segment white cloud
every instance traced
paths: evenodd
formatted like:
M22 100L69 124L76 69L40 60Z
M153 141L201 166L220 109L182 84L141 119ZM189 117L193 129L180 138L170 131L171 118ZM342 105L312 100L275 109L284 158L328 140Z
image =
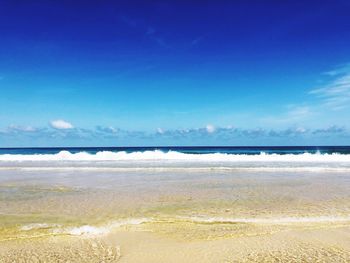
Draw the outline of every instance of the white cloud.
M345 108L350 105L350 67L344 67L344 68L336 70L326 73L334 79L323 87L311 90L310 94L314 95L321 99L323 104L324 105L333 110L337 110Z
M8 128L9 131L13 131L26 132L33 132L37 131L37 129L31 126L26 126L14 125L10 125Z
M55 129L63 130L68 129L72 129L75 127L72 124L66 121L62 120L54 120L50 122L51 127Z
M198 140L202 140L202 142L209 142L207 140L217 140L224 143L243 139L252 140L259 139L264 142L268 139L296 138L308 139L316 137L319 138L323 137L332 138L336 140L340 138L350 138L350 131L344 126L329 126L324 128L320 127L316 129L297 125L292 127L279 129L275 128L270 129L262 128L258 128L254 129L248 128L226 127L214 126L210 124L204 127L199 128L177 129L156 129L153 133L148 133L141 131L132 131L109 127L104 127L98 126L94 129L73 128L73 126L64 121L65 125L60 122L55 121L56 126L55 130L43 127L38 127L11 125L3 130L0 129L0 138L30 138L40 140L44 138L61 140L65 139L74 140L79 140L83 139L87 142L93 139L112 139L127 140L131 139L152 140L160 137L167 138L171 143L179 140L186 139L193 141ZM66 130L61 130L64 126Z
M157 128L157 133L160 134L164 134L164 130L161 128Z
M313 133L314 134L336 134L343 133L347 131L345 127L339 127L335 125L333 125L327 128L323 128L314 130Z
M209 124L206 126L206 131L209 133L214 133L215 131L215 127L213 125Z
M302 127L298 127L294 130L298 133L304 133L308 131L304 128Z
M309 125L312 123L317 123L322 116L325 120L331 116L333 121L337 118L332 111L338 111L348 109L350 108L350 62L332 70L322 74L326 76L327 80L323 85L308 92L312 100L306 101L302 103L287 106L286 111L271 116L267 116L260 119L260 123L265 126L266 125L275 127L278 125L280 127L288 125Z
M106 132L107 130L111 133L118 133L119 131L119 129L117 128L112 127L114 126L110 126L106 128Z
M107 134L117 134L121 132L122 131L118 128L116 128L112 126L105 127L103 126L96 126L96 131L101 132Z

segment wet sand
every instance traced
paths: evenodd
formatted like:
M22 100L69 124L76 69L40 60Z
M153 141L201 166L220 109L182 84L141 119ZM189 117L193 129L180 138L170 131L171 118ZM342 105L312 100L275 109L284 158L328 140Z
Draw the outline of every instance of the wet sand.
M350 262L350 176L347 172L309 172L216 170L196 171L158 169L143 171L128 171L68 169L12 169L0 169L0 257L3 262L276 262Z
M204 240L200 239L191 241L161 235L152 232L132 229L125 229L113 232L105 236L81 236L77 237L59 236L18 241L3 242L0 250L2 262L137 262L350 262L349 246L350 230L349 226L333 226L328 228L305 229L282 231L268 234L230 238L223 238L212 240Z

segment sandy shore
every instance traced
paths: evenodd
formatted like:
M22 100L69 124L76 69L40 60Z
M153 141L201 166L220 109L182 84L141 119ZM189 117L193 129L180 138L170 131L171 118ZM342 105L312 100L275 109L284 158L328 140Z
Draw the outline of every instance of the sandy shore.
M138 262L271 262L350 262L350 226L333 226L328 228L301 229L287 230L269 234L250 236L244 236L232 238L220 238L213 240L207 240L199 239L190 241L159 234L147 231L133 230L128 229L120 230L105 236L73 237L61 236L41 238L30 240L13 241L3 242L0 249L0 254L3 262Z
M13 169L0 171L0 262L186 262L350 262L350 175L340 172L327 173L307 172L253 172L201 171L188 173L169 171L126 172L65 170L43 171L27 171Z

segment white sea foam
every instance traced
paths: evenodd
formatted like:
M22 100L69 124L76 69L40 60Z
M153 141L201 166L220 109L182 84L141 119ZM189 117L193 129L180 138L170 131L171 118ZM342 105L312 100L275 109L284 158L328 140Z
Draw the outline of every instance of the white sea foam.
M151 221L151 219L145 218L137 218L133 219L128 219L116 221L114 221L106 225L102 226L96 226L86 225L74 227L62 228L58 228L52 229L52 233L55 234L63 234L76 236L89 235L103 235L107 234L113 230L113 229L118 228L124 226L138 225L141 224Z
M177 170L179 173L181 170L192 171L219 170L236 171L234 170L252 171L281 172L286 171L299 172L349 172L350 168L350 154L343 154L335 153L329 154L325 153L281 154L269 154L265 153L255 154L234 154L220 153L196 154L184 153L173 151L163 152L155 149L155 151L133 152L129 153L124 151L118 152L103 151L93 154L85 152L71 153L67 151L62 151L56 154L34 154L30 155L12 154L6 154L0 155L0 170L11 169L50 170L62 169L75 170L89 170L122 171L126 170L131 171L164 171Z
M25 231L35 230L40 229L47 229L55 227L59 227L62 225L57 224L41 223L35 223L31 224L25 225L20 228L20 230Z
M261 218L237 218L217 217L196 216L192 217L184 217L156 219L150 218L139 218L114 221L102 226L95 226L87 225L72 227L63 227L58 224L48 224L44 223L40 224L31 224L21 227L21 231L27 231L35 229L51 229L51 233L58 235L87 236L105 235L109 233L114 229L124 226L131 226L151 222L155 223L180 222L189 222L203 224L220 224L241 223L264 224L292 224L315 223L343 223L350 222L350 216L329 216L307 217L283 217Z
M266 218L237 218L215 217L206 217L196 217L184 218L182 219L197 223L244 223L267 224L284 224L307 223L327 223L346 222L350 222L350 216L329 216L307 217L288 217Z
M68 228L66 229L54 229L53 232L57 234L58 233L63 233L72 235L76 236L85 235L101 235L109 233L109 231L110 231L108 227L96 227L88 225L84 225L84 226Z
M0 155L0 161L5 161L9 162L14 161L163 161L201 162L298 162L302 163L309 162L326 162L330 163L335 162L339 162L350 163L350 155L334 153L330 154L313 153L293 154L268 154L263 152L259 154L231 154L221 153L199 154L192 154L173 151L164 152L157 150L153 151L135 152L128 153L123 151L118 152L102 151L92 154L86 152L72 153L66 151L62 151L56 154L34 154L30 155L16 154L4 154Z

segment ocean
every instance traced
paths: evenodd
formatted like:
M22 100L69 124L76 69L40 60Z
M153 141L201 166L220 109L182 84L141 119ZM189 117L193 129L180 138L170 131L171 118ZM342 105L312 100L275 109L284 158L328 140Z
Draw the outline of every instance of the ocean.
M277 258L282 258L289 262L316 262L322 253L325 262L350 262L349 238L350 230L350 147L328 146L313 147L109 147L69 148L0 148L0 261L13 262L23 258L39 257L44 262L52 262L52 258L60 259L56 262L100 262L102 258L109 262L164 262L155 260L151 255L156 255L168 262L247 262L265 262L272 262ZM260 246L273 253L260 256ZM212 258L205 257L209 252Z
M282 169L327 170L334 169L346 171L350 169L350 146L320 146L278 147L273 147L112 147L38 148L0 148L0 169L11 167L37 167L42 169L46 167L59 168L80 168L141 169L158 168L167 169L223 169Z
M71 153L85 152L91 154L95 154L99 152L124 152L129 153L151 151L160 151L165 153L170 151L188 154L209 154L213 153L234 154L244 154L249 155L265 153L270 154L296 154L311 153L330 154L334 153L345 154L350 154L350 146L163 146L159 147L153 146L151 147L56 147L14 148L0 148L0 154L22 154L26 155L39 154L56 154L62 151L68 151Z

